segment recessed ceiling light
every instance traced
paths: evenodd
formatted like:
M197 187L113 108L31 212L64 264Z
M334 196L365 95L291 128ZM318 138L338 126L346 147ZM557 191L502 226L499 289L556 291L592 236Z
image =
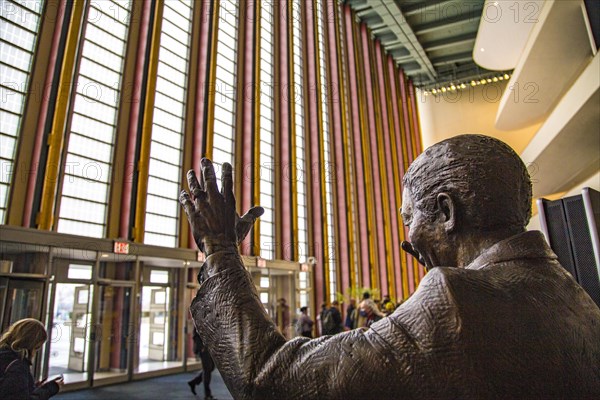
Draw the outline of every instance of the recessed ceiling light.
M486 50L484 48L480 48L480 51L483 52Z

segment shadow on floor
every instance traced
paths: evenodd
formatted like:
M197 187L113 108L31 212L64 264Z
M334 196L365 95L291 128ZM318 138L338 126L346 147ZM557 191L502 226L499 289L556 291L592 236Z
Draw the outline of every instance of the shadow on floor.
M116 400L150 400L157 399L161 400L196 399L204 399L204 392L202 384L196 387L197 396L194 396L191 392L187 382L197 375L193 372L189 372L137 381L64 393L60 393L51 399L60 400L97 400L101 399ZM219 373L215 370L212 375L211 385L210 385L213 397L218 400L229 400L233 398L226 387Z

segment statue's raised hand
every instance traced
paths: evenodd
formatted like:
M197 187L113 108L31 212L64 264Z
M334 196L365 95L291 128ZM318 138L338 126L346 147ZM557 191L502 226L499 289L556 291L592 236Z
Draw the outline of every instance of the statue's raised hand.
M187 215L195 241L199 249L204 252L207 256L218 251L234 248L245 238L256 219L262 215L265 210L261 207L253 207L241 219L236 211L235 199L233 192L232 168L230 164L224 162L221 180L221 191L218 190L215 172L211 161L204 158L201 162L201 175L199 181L193 169L187 172L189 192L182 190L179 199Z

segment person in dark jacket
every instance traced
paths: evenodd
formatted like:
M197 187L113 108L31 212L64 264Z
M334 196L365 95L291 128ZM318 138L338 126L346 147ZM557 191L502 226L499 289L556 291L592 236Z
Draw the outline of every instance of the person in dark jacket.
M357 315L356 300L354 299L350 299L350 303L347 308L346 311L346 317L344 326L345 330L351 330L356 328L357 319Z
M0 337L0 397L4 400L27 400L31 399L42 400L48 399L58 393L63 383L63 378L61 377L36 385L30 370L32 359L47 339L47 333L43 324L36 319L28 318L17 321Z
M334 335L338 333L342 332L343 328L342 323L342 317L340 312L338 308L339 304L337 300L332 302L330 307L324 312L322 324L323 326L323 335Z
M207 348L205 347L199 334L194 330L193 338L194 344L193 352L200 358L202 365L202 369L197 376L188 382L188 384L193 394L196 395L195 387L204 381L205 400L213 399L210 388L211 374L215 367L214 362Z

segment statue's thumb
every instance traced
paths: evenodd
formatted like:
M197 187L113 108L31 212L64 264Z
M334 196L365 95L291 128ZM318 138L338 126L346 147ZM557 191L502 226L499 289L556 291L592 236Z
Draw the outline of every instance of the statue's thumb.
M259 206L252 208L239 219L236 225L236 234L239 243L246 237L253 225L256 220L264 213L264 209Z

